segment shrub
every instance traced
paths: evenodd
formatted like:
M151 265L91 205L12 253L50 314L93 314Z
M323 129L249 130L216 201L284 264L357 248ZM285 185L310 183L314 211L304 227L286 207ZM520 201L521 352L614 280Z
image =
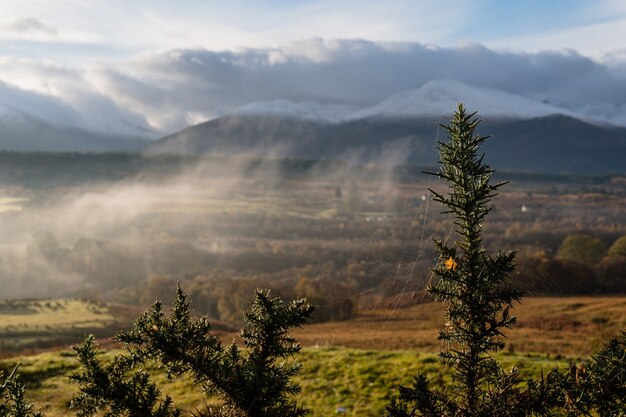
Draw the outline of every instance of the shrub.
M19 375L16 373L17 369L17 365L13 371L0 386L0 416L5 417L41 417L41 413L33 411L33 404L25 398L25 386L20 380ZM0 377L2 377L1 372Z
M291 379L299 371L299 363L284 361L299 352L300 347L289 334L290 329L306 323L314 309L303 298L287 303L265 291L257 290L254 302L244 314L244 326L241 335L246 349L243 353L235 343L224 347L211 332L211 326L205 317L192 320L186 298L179 286L172 313L168 317L158 301L137 320L132 330L118 335L117 339L128 348L128 355L117 356L112 363L104 366L98 358L91 337L82 346L75 348L83 369L71 377L80 387L80 392L73 401L72 405L81 417L101 412L111 416L117 415L166 417L181 415L168 397L160 398L161 392L140 367L153 360L166 369L168 376L178 377L188 373L207 395L216 395L224 401L221 405L208 407L197 412L197 416L218 417L255 417L304 416L308 411L290 398L301 389Z
M494 256L488 254L482 245L481 228L490 208L488 204L503 183L492 185L490 179L493 172L478 154L479 147L487 137L478 136L474 131L479 121L460 104L449 126L442 126L448 133L448 142L439 142L441 165L439 173L433 174L447 181L450 192L446 195L431 190L437 202L442 203L448 213L453 214L457 241L452 244L436 241L439 260L433 271L433 283L427 291L446 305L446 325L440 332L439 338L446 347L440 354L440 359L451 368L451 387L434 389L426 376L418 374L410 387L399 387L399 394L391 400L387 408L387 417L477 417L481 416L515 417L520 416L589 415L593 410L601 416L625 415L626 411L626 335L612 341L596 356L580 364L571 364L567 370L553 370L539 381L529 380L525 387L520 383L517 369L505 371L491 354L504 347L503 330L512 326L516 318L509 313L513 303L520 300L521 293L511 287L509 274L514 270L514 252L499 252Z

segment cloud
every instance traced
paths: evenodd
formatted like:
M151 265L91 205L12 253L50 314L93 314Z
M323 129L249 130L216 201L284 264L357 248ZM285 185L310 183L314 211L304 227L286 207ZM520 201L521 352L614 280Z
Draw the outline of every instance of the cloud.
M143 115L138 115L131 107L120 107L110 92L102 92L91 79L91 74L97 73L96 69L75 68L35 60L8 58L0 58L0 103L57 124L77 127L102 133L132 135L150 135L152 129Z
M624 53L616 52L606 64L572 51L534 53L502 51L471 43L456 47L442 47L412 42L377 42L355 39L340 39L328 40L313 38L271 48L247 48L234 51L218 51L203 49L181 49L157 53L143 54L127 60L102 62L96 65L61 65L46 61L0 58L0 78L5 84L52 98L80 116L80 120L101 130L154 130L164 134L183 128L189 124L222 115L251 102L278 99L297 101L322 101L364 106L373 104L399 91L418 87L430 80L445 78L552 102L598 102L611 107L626 103L626 83Z
M179 50L141 57L129 63L130 70L117 69L104 75L108 88L115 92L116 98L141 107L141 112L155 118L161 113L166 121L162 127L183 125L187 114L198 113L216 116L251 102L282 98L294 101L316 100L368 106L399 91L418 87L431 79L446 78L480 86L495 88L541 100L592 100L618 104L626 102L626 84L620 70L615 66L600 63L572 51L560 52L518 53L493 50L473 43L451 49L416 43L384 43L361 40L333 40L311 39L292 43L280 48L244 49L239 51Z
M521 50L529 52L535 52L543 50L559 50L568 45L576 45L576 50L603 61L615 50L624 48L624 40L626 36L626 17L619 17L608 21L603 21L575 27L568 27L557 30L548 30L516 37L509 37L488 42L489 46L514 50Z
M14 35L24 36L51 37L58 36L58 31L54 28L47 25L35 18L27 17L26 18L16 19L2 26L1 30L6 33L7 32Z

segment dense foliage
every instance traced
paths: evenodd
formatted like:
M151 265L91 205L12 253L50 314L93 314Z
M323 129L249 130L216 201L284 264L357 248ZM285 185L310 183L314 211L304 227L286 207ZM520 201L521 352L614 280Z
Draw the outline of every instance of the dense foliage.
M76 350L83 369L71 378L80 385L80 393L73 402L79 416L90 416L102 410L106 415L149 416L162 417L179 415L170 398L159 399L160 392L142 368L152 360L166 369L168 377L191 376L207 395L217 396L223 400L219 406L211 405L196 412L198 416L268 417L303 416L308 411L290 398L301 389L291 378L301 369L299 364L289 360L301 350L299 344L289 335L289 331L306 323L314 308L303 299L285 302L266 291L257 291L254 302L244 314L244 325L241 335L246 351L241 350L235 342L225 347L211 332L211 326L206 318L192 319L186 297L179 286L171 315L166 315L160 302L156 302L149 311L140 316L132 330L119 334L117 339L128 347L128 354L116 357L112 364L104 365L99 361L91 339Z

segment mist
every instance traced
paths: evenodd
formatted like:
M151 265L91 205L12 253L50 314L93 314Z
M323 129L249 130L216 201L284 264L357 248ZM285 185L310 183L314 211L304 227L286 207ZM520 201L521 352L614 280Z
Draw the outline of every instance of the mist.
M278 146L262 158L245 157L203 158L163 174L151 169L141 170L116 181L83 178L75 184L52 180L40 182L35 188L22 185L0 188L5 195L21 198L6 204L12 208L0 212L0 225L5 232L0 242L0 283L5 298L77 296L137 303L131 294L125 299L122 293L158 277L179 281L220 268L242 270L251 269L237 263L238 253L273 251L270 247L263 249L262 241L301 241L330 238L301 231L324 222L325 211L331 213L343 204L357 204L354 193L385 194L384 208L392 208L400 196L394 180L393 168L402 162L401 148L381 154L377 161L366 166L358 165L359 153L339 156L349 162L332 161L306 162L305 168L289 168L304 162L276 158L285 151ZM280 270L281 266L272 267L265 265L261 270ZM307 195L306 188L317 194Z
M5 298L57 297L70 296L131 305L146 305L157 299L170 301L177 282L185 286L199 312L224 321L237 321L255 287L270 288L283 297L307 296L322 306L326 320L350 316L358 308L375 308L409 302L419 296L431 279L430 269L435 263L432 239L450 239L455 229L450 216L440 216L441 207L433 201L429 188L445 193L446 189L435 177L422 174L422 168L406 165L408 141L401 139L376 151L354 148L325 161L288 158L290 148L285 144L248 150L250 155L235 155L25 154L3 155L0 183L0 225L5 233L0 240L0 284ZM597 178L555 178L502 172L497 180L513 179L511 189L498 199L490 227L486 231L486 241L494 248L517 248L527 260L517 273L523 285L533 291L561 281L561 260L553 258L566 235L593 230L608 246L625 232L623 206L601 202L622 197L619 179L598 184ZM612 276L613 263L597 265L597 274ZM433 146L426 151L433 171L438 160ZM614 291L611 282L607 281L606 291ZM595 274L579 274L581 281ZM546 259L551 270L542 271Z

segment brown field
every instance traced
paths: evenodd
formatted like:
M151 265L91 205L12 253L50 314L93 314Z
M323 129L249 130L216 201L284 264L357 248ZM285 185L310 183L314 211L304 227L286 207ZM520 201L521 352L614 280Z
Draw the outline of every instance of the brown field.
M518 324L508 332L507 345L506 349L512 352L535 352L571 356L586 355L596 350L611 337L619 333L620 329L626 329L626 297L621 296L609 297L528 297L523 299L521 304L515 305L514 312L518 319ZM444 325L442 304L433 302L429 302L404 308L361 311L357 318L348 321L323 323L306 326L295 333L297 338L304 346L340 346L369 349L392 350L415 350L425 352L438 352L442 345L437 339L439 328Z
M506 351L513 353L526 353L530 352L568 356L583 356L594 352L605 342L626 327L626 296L578 296L574 297L526 297L513 310L519 321L516 326L507 332ZM336 346L374 350L409 350L434 353L441 349L441 344L437 339L439 329L444 325L443 306L436 302L425 302L397 308L360 309L355 318L349 320L310 324L296 331L295 335L302 345L309 347L327 347ZM37 351L41 348L67 347L80 341L85 333L95 333L105 346L113 346L107 338L129 324L139 315L140 309L102 304L98 305L72 300L45 300L36 302L42 310L0 315L0 339L3 343L4 356ZM239 335L234 327L215 322L214 330L226 344ZM46 304L60 307L47 311ZM14 327L24 333L9 332ZM20 303L31 305L33 301Z

